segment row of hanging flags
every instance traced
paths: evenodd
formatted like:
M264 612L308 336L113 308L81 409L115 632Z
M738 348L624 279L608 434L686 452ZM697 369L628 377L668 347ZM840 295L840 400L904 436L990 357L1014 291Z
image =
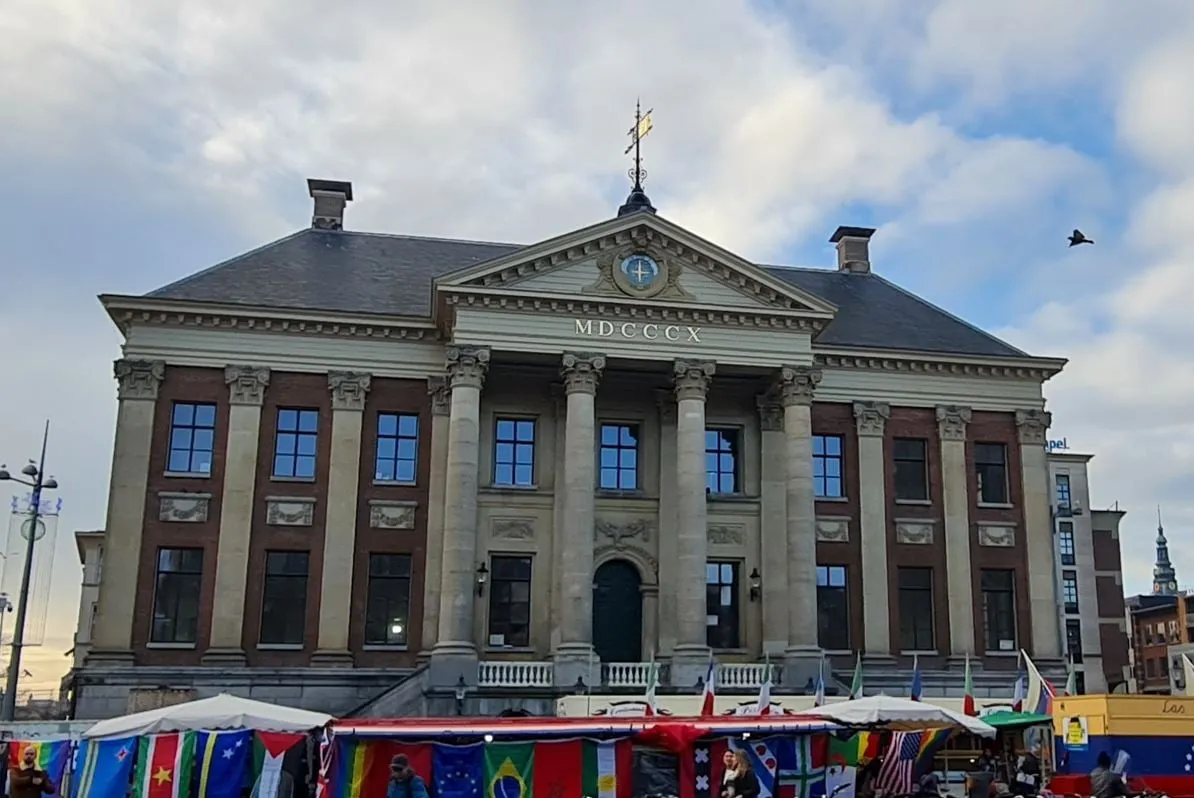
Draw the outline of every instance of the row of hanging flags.
M136 798L240 798L243 789L260 783L262 796L275 794L269 787L278 784L286 771L298 782L307 735L246 730L190 731L110 739L8 741L8 768L18 767L25 751L31 747L37 752L37 768L44 771L62 798L124 798L131 787ZM69 777L69 792L60 789Z
M1040 672L1025 652L1020 650L1020 668L1013 688L1012 711L1051 716L1056 689ZM756 703L739 708L736 714L753 715L770 715L775 707L771 697L771 670L767 667L765 680L761 686ZM703 682L701 716L713 716L717 687L717 662L711 658ZM645 703L645 715L650 716L657 715L658 664L652 662L649 669ZM978 716L974 693L970 658L967 654L964 673L964 714ZM850 700L864 696L864 675L861 654L857 654L849 695ZM912 701L921 701L923 697L923 678L918 659L915 655L909 694ZM814 707L822 706L826 703L825 662L822 658L814 689ZM1065 695L1076 695L1076 672L1071 665L1065 687Z

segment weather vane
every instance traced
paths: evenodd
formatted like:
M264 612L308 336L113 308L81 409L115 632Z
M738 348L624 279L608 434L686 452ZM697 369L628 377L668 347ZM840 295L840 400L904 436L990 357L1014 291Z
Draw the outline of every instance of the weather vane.
M627 132L632 141L627 147L624 154L634 153L634 164L627 174L633 181L633 191L643 192L642 185L647 176L647 172L642 168L642 163L640 146L641 140L654 128L651 116L653 109L649 109L644 114L641 110L641 102L636 100L635 125Z

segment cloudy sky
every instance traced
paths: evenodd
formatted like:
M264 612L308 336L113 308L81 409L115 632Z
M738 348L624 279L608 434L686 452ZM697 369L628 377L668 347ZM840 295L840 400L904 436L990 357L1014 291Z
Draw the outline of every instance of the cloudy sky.
M330 5L312 0L174 0L6 0L0 6L0 176L0 325L8 361L0 403L0 458L13 464L36 454L43 418L54 419L49 460L65 501L46 645L29 653L30 687L51 687L62 671L75 621L79 569L69 531L103 526L115 407L111 367L121 342L94 295L144 292L310 223L305 177L352 179L358 200L349 208L349 228L528 243L609 217L626 193L624 141L636 95L655 108L656 128L645 147L649 194L664 215L756 261L831 266L828 235L838 224L875 225L874 268L889 278L1037 354L1070 357L1069 368L1047 385L1055 435L1094 455L1092 504L1127 508L1123 545L1129 590L1148 587L1157 504L1163 505L1180 577L1194 576L1194 395L1194 91L1194 4L1186 0L674 0L561 3L544 0L367 0ZM1064 238L1076 226L1098 243L1068 252Z

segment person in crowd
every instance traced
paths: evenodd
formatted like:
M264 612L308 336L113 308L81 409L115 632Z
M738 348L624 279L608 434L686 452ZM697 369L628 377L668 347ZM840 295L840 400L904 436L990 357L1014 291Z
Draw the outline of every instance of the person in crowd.
M402 753L392 757L390 768L391 774L386 796L390 798L429 798L424 780L410 767L408 757Z
M758 798L760 791L759 781L750 764L745 752L741 750L732 750L733 763L732 776L723 780L722 798ZM732 772L727 767L727 773Z
M737 768L734 750L727 748L722 757L723 765L723 769L721 791L722 796L726 796L728 790L732 789L732 782L735 777Z
M1093 798L1123 798L1130 794L1121 776L1112 770L1110 756L1106 751L1098 753L1096 761L1096 768L1090 772L1091 786L1091 794Z
M35 747L29 746L24 749L19 765L9 769L9 798L39 798L44 794L52 794L57 790L44 771L39 770L36 766L37 751Z
M1040 795L1042 773L1039 759L1034 751L1028 749L1019 759L1016 766L1016 771L1011 787L1014 795L1029 797Z
M940 798L941 795L939 778L935 772L929 771L924 774L919 778L917 788L917 795L921 798Z

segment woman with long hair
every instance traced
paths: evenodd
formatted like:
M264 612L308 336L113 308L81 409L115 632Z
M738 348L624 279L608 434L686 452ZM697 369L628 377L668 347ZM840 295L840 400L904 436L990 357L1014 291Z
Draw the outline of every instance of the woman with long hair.
M722 798L758 798L760 791L760 786L757 776L753 771L745 751L736 748L732 752L733 767L727 766L725 777L723 781Z

